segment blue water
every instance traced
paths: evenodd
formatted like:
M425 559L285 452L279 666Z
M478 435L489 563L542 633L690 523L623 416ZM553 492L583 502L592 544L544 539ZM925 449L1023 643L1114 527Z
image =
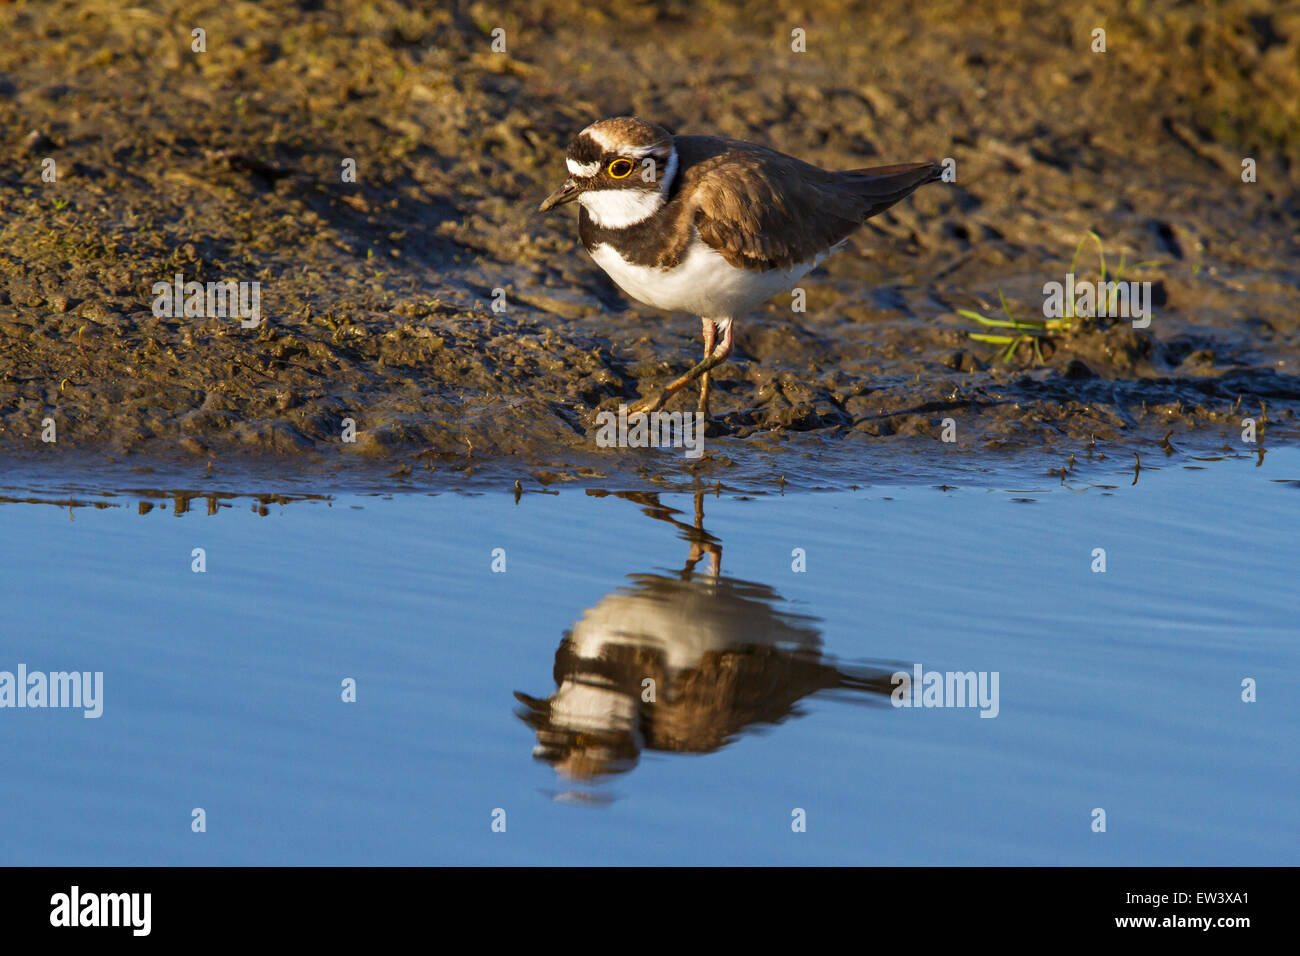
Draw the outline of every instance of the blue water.
M827 494L703 495L663 494L655 500L586 494L342 496L259 508L246 497L177 515L168 498L141 515L138 495L78 496L106 507L0 504L0 671L103 671L103 716L92 720L71 709L0 709L0 864L846 863L885 864L1300 864L1300 630L1296 583L1300 453L1283 449L1258 460L1182 461L1097 478L1001 487L880 486ZM998 710L892 707L888 674L922 668L999 674ZM646 675L657 681L655 702L640 699ZM191 571L193 549L205 549L206 572ZM342 701L344 678L356 680L356 703ZM192 832L193 809L206 811L206 832ZM1257 702L1242 702L1244 679L1256 682ZM1093 572L1095 548L1105 548L1106 572ZM1105 810L1106 832L1093 832L1094 808Z

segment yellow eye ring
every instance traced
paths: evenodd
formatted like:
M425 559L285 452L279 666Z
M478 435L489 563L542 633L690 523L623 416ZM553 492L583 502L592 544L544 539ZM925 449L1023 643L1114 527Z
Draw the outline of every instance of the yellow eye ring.
M608 172L611 177L617 179L621 179L625 178L631 174L635 168L635 164L631 160L620 158L611 162L608 167Z

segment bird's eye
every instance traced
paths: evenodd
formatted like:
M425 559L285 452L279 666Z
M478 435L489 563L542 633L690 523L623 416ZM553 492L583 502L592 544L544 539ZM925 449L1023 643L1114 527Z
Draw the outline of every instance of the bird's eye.
M625 178L632 173L634 168L634 163L626 159L617 159L610 163L608 170L610 176L616 179L620 179Z

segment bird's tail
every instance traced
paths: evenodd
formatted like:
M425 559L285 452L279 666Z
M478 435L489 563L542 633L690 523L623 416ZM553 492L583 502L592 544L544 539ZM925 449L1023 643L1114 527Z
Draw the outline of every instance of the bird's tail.
M847 182L864 203L864 219L877 215L908 196L921 186L941 179L943 169L940 163L930 161L851 170L843 173Z

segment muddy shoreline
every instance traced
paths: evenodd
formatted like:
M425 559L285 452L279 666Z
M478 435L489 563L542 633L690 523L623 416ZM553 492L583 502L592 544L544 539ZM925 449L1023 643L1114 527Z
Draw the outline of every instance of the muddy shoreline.
M1102 447L1111 458L1251 452L1242 421L1254 420L1260 447L1300 438L1300 14L1237 1L1208 12L1169 2L1147 4L1142 18L1032 4L1011 12L996 4L740 4L731 18L670 2L605 9L550 1L498 12L472 3L431 10L385 3L227 3L214 13L201 5L9 4L0 7L0 51L0 460L5 477L60 473L275 476L416 486L524 482L847 485L888 475L997 472L1043 476ZM864 227L846 250L804 280L806 312L784 295L739 322L736 357L715 376L714 422L703 458L597 446L593 417L663 383L697 358L698 320L630 303L580 249L572 214L536 216L536 204L563 174L563 144L592 119L632 111L682 132L712 132L762 141L830 168L953 156L958 181L929 188ZM1099 320L1003 359L959 310L1041 316L1043 283L1063 279L1082 240L1077 273L1147 262L1126 277L1153 283L1151 327ZM154 315L152 286L179 273L187 280L259 282L262 320ZM1107 29L1107 52L1090 52L1091 30ZM192 27L205 27L207 52L191 51ZM806 31L807 53L790 50L791 29ZM1242 157L1256 160L1257 182L1242 182ZM357 182L341 181L344 160L356 160ZM495 29L505 29L506 52L492 52ZM57 181L42 181L44 159L56 163Z

